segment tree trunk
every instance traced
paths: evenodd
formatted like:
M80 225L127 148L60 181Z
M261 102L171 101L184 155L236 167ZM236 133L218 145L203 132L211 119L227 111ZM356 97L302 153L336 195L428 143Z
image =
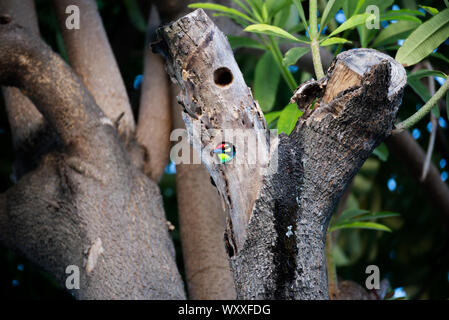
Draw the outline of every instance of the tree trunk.
M59 56L53 53L44 42L19 25L15 24L11 16L0 13L0 85L18 87L24 95L29 97L48 123L50 128L60 139L61 145L58 149L45 155L40 162L38 167L21 178L17 184L0 197L0 241L7 246L18 250L31 260L51 273L65 288L67 276L66 271L67 266L77 266L80 272L80 288L71 290L75 297L83 299L181 299L185 297L182 282L175 263L175 252L169 235L158 186L134 166L115 125L103 112L81 82Z
M192 146L202 154L202 159L229 210L229 215L226 241L233 271L238 299L328 299L324 248L327 226L338 200L363 163L378 144L391 134L406 82L405 69L392 58L375 50L365 49L347 51L337 56L324 79L307 82L299 87L292 98L305 113L299 120L292 134L273 138L269 135L262 112L245 83L225 37L200 8L160 30L161 41L153 46L167 57L168 71L181 87L180 103L183 109L183 116ZM244 159L254 159L254 148L247 149L225 133L227 129L238 130L247 136L255 138L258 144L257 162ZM228 163L217 162L213 155L213 149L223 141L234 145L235 157Z

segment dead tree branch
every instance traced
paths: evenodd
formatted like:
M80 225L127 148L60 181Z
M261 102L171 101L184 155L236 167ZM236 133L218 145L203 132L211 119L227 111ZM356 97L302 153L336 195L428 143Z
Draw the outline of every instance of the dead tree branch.
M392 58L375 50L363 49L343 52L332 64L325 78L305 83L296 92L294 99L305 113L290 136L280 135L278 139L270 140L262 113L245 83L225 37L202 10L197 10L160 30L161 42L155 46L166 54L170 74L181 86L180 103L184 111L183 116L193 147L203 155L202 159L230 212L227 234L228 251L234 276L238 298L251 299L283 298L304 299L323 299L328 297L324 250L325 235L329 220L340 197L353 177L376 146L390 135L406 82L405 70ZM210 152L226 135L225 129L245 129L249 135L261 132L258 163L252 164L240 158L248 155L237 145L234 161L223 164L214 162ZM270 158L268 171L262 159ZM277 170L272 171L275 161L279 164ZM201 133L195 132L198 127Z

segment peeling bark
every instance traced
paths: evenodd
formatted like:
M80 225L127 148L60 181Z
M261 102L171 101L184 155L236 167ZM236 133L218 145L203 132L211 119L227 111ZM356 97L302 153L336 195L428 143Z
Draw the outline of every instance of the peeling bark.
M225 212L220 198L216 189L211 183L210 177L204 166L200 164L177 164L176 169L176 182L179 222L187 284L190 298L195 300L212 299L235 299L236 295L228 258L225 249L223 238L225 227ZM172 111L174 128L185 128L179 106L173 93ZM187 144L183 150L189 150L192 154L194 150ZM178 92L176 86L172 85L172 92Z
M405 69L392 58L375 50L365 49L351 50L340 54L332 64L325 78L306 83L299 87L293 98L305 112L290 136L282 134L274 142L266 139L262 155L278 162L278 170L271 174L262 166L236 163L216 164L208 156L208 146L217 144L220 134L207 134L206 129L259 129L266 132L265 120L245 83L225 37L202 10L197 10L160 30L161 42L154 46L167 56L168 71L181 88L180 101L184 112L183 117L194 148L206 156L202 159L230 212L230 226L227 231L227 239L231 246L229 251L238 298L249 299L328 299L324 249L325 235L330 218L339 199L355 174L377 145L390 135L406 83ZM229 74L224 83L215 79L214 73L224 66ZM195 125L201 128L202 137L195 136Z

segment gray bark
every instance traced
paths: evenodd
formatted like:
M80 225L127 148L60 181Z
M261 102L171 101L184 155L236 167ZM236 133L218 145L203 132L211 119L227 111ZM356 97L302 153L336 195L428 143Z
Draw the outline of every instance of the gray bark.
M390 57L374 50L360 49L345 52L339 55L329 69L326 77L317 81L308 82L299 87L293 98L304 112L290 137L282 134L275 141L265 140L262 155L278 162L279 168L273 175L262 165L239 164L235 162L216 164L207 155L202 159L230 212L226 238L238 299L328 299L324 246L327 227L338 200L363 163L377 145L390 135L406 82L405 69ZM179 100L184 112L184 119L194 148L208 155L210 146L222 140L220 134L224 129L259 129L266 132L266 125L261 111L245 83L225 37L201 9L196 11L161 29L160 33L161 41L153 47L166 55L169 73L182 89ZM226 71L224 83L215 76L220 69ZM198 125L204 134L200 140L192 129ZM216 129L219 133L207 134L205 129Z
M48 123L52 131L60 138L61 146L44 156L36 169L23 176L17 184L0 197L0 242L8 247L16 249L32 261L47 270L65 287L67 265L74 265L80 268L80 289L71 291L79 299L180 299L185 297L182 281L176 267L173 246L168 231L160 194L156 184L134 167L115 126L104 114L88 91L67 65L42 41L12 21L11 17L0 13L0 85L16 87L31 100Z

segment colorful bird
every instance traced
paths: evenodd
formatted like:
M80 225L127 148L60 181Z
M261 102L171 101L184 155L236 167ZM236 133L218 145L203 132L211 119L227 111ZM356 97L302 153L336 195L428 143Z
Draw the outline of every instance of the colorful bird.
M232 144L224 142L220 144L214 149L213 153L215 153L220 161L221 164L227 163L233 159L235 155L235 148Z

